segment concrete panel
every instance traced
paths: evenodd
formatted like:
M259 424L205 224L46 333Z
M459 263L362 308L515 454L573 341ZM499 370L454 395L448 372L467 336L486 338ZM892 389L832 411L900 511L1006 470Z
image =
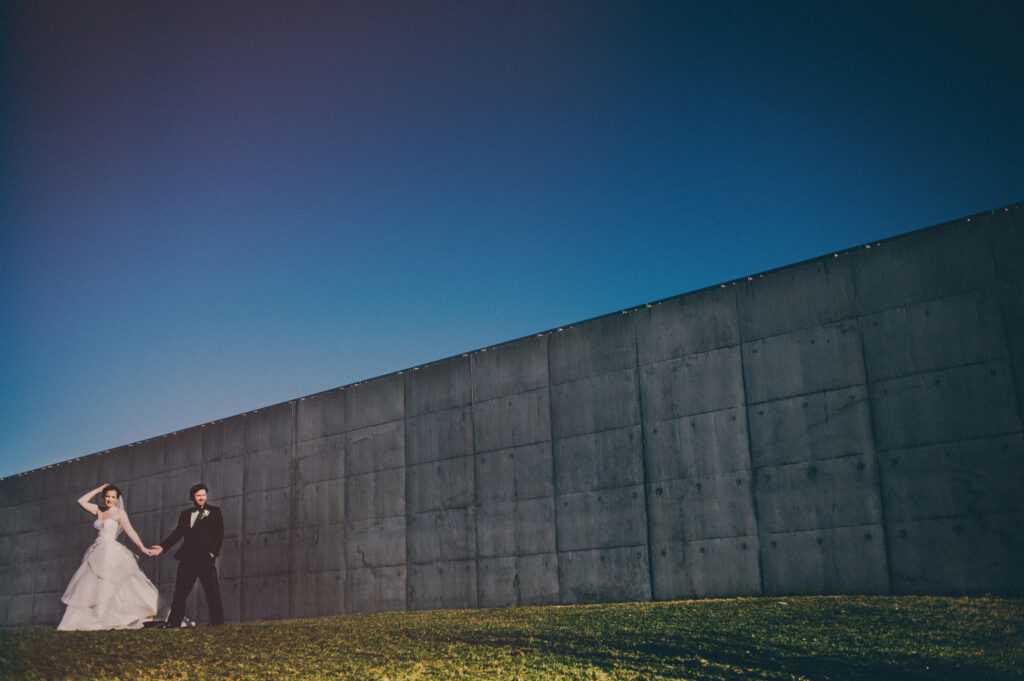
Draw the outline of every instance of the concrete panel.
M666 600L735 596L753 596L761 594L758 540L756 536L733 537L683 542L651 543L652 585L652 600Z
M140 478L162 473L166 470L164 459L164 445L168 436L164 436L98 455L98 474L102 480L109 481L124 478L127 470L132 478Z
M250 452L260 452L266 450L284 448L289 447L294 440L295 430L294 416L296 409L295 402L289 402L246 413L245 418L245 451Z
M996 270L999 280L1003 282L1018 281L1024 279L1024 208L1019 204L995 211L987 220L990 229Z
M248 493L264 490L271 490L289 486L291 482L291 472L292 460L290 447L285 447L249 453L244 458L244 489ZM187 488L184 496L188 497Z
M289 617L289 579L287 575L269 575L263 576L242 578L240 602L241 610L241 619L248 622L255 621L282 619Z
M740 339L734 287L722 286L659 302L638 310L636 314L638 357L641 366L703 353L712 350L739 344Z
M345 462L346 458L345 447L346 435L333 435L302 442L296 445L296 460L294 484L320 482L340 478L345 475Z
M517 501L500 501L492 503L481 504L476 507L476 554L481 557L513 557L517 554L516 539L518 526Z
M646 544L604 549L560 552L558 558L559 591L563 604L603 602L626 602L650 600L651 594Z
M865 455L874 452L873 436L867 390L865 386L853 386L842 390L820 392L758 404L749 409L750 448L753 466L757 468L807 461L832 459L849 455Z
M308 573L300 579L291 581L290 617L295 618L315 617L335 615L343 612L346 575L344 571L336 570L334 571Z
M853 270L853 258L848 254L837 254L747 278L740 285L737 295L741 333L744 341L760 339L808 328L825 326L856 316L858 312Z
M166 436L163 444L164 456L164 466L167 471L174 471L198 466L202 464L203 456L203 429L199 427L194 427Z
M118 483L114 483L120 487L125 499L125 504L129 514L134 517L135 513L147 511L154 511L172 505L183 506L188 495L188 486L199 481L197 477L183 486L170 486L170 493L165 500L164 487L168 486L167 477L178 479L179 475L171 474L161 474ZM195 475L199 475L199 467L192 470Z
M647 545L647 528L643 487L638 485L630 487L564 495L556 498L557 539L559 552L623 546Z
M338 523L343 523L345 519L345 490L346 484L343 478L336 479L293 487L293 512L292 523L293 527L325 527Z
M421 565L410 565L408 569L407 586L407 606L409 610L440 609L461 609L477 607L476 563L472 559L462 561L440 562Z
M241 620L241 579L227 579L219 578L220 589L226 623L239 623ZM208 613L208 610L204 607L200 612ZM195 591L201 592L201 587Z
M958 294L992 285L995 281L995 268L989 241L980 225L962 220L948 225L894 238L858 251L855 257L855 275L861 312L865 314Z
M32 473L5 478L1 481L3 485L0 489L0 506L12 506L36 500L43 497L42 476ZM88 483L77 483L81 486Z
M476 512L471 507L413 514L407 517L407 556L410 564L421 564L474 559L476 549Z
M648 481L664 481L685 478L699 478L737 471L749 471L751 466L748 442L746 408L734 408L664 421L644 422L646 476Z
M553 441L552 446L556 494L563 494L639 485L643 483L643 460L641 430L640 426L634 426Z
M242 578L257 576L276 575L288 575L291 538L288 531L282 531L273 533L257 534L251 534L242 538L241 549Z
M474 456L465 456L460 458L432 462L408 467L406 475L407 512L413 514L436 510L468 507L474 503Z
M192 501L189 494L192 485L202 482L201 475L201 466L197 465L187 469L169 471L163 474L139 480L137 484L133 484L133 488L138 487L141 494L134 494L130 497L126 496L126 500L130 505L128 510L152 510L168 506L177 507L191 505ZM213 500L212 489L209 498L210 503L217 504ZM140 497L137 505L135 497Z
M0 536L9 536L15 533L15 523L19 506L9 506L4 508L0 508ZM5 562L4 556L0 555L0 563ZM68 506L67 501L63 505Z
M837 389L866 383L860 335L856 321L847 321L822 327L807 329L744 344L743 349L743 369L748 404L763 402L797 395Z
M66 580L62 572L62 561L58 552L47 554L56 558L36 560L30 569L33 575L33 584L32 591L35 593L58 592L57 599L59 601L60 596L66 586Z
M0 588L7 595L17 595L26 594L31 595L34 588L34 573L32 569L35 563L34 559L32 562L18 562L9 564L0 570L0 574L3 578Z
M493 608L520 605L517 560L513 554L499 557L477 559L477 606L483 608Z
M45 529L39 532L37 536L37 559L40 561L62 557L65 548L64 541L64 527L58 526ZM122 536L123 541L134 551L136 546L129 544L128 538Z
M475 499L477 504L483 504L516 499L528 499L554 496L552 453L550 441L540 443L482 453L475 456Z
M291 534L292 541L290 563L290 573L301 580L305 575L317 573L343 571L346 566L345 549L346 545L345 534L345 526L336 524L317 527L309 527L293 530ZM338 601L339 608L342 601Z
M764 592L770 595L800 594L884 594L889 592L889 584L884 534L881 525L866 525L797 532L762 534L760 541L763 584Z
M203 463L199 479L182 489L177 489L173 491L174 496L165 500L164 505L174 507L187 503L188 491L195 482L201 481L208 486L208 497L214 505L222 505L216 500L231 496L239 496L244 488L244 457L236 457L228 459L221 459Z
M165 536L161 534L162 530L162 516L169 512L161 510L141 512L137 513L133 511L130 514L130 522L135 529L143 543L148 546L154 545L161 541ZM136 550L135 544L130 544L131 550ZM63 536L60 541L63 542Z
M347 568L354 569L400 566L405 566L407 559L406 521L404 516L347 522L345 528L346 542L345 555Z
M10 596L7 600L7 614L6 625L12 628L24 628L32 625L32 596L30 592L27 594L16 595Z
M677 480L651 484L648 488L648 506L650 541L652 545L657 544L682 543L687 541L755 535L757 531L751 487L751 473L737 472L696 480Z
M743 377L739 349L735 346L710 351L663 363L643 367L641 371L641 387L644 421L653 422L743 406Z
M60 601L61 592L54 591L42 593L38 592L34 594L32 605L33 612L32 617L32 625L38 627L54 628L59 622L63 614L65 608L64 604Z
M1024 280L1020 280L1011 284L1004 285L997 290L1004 327L1006 334L1006 346L1009 352L1019 356L1024 354Z
M521 605L547 605L560 603L561 599L559 583L558 556L554 552L530 555L522 555L518 557L518 577L519 597Z
M202 427L203 433L203 459L207 462L236 457L245 453L245 418L242 414L228 419L207 424Z
M522 556L542 553L553 554L556 549L554 498L538 498L519 501L506 501L479 505L476 509L476 555L484 557L510 556L517 555Z
M346 410L345 401L350 391L340 388L301 399L297 403L297 415L296 438L298 442L318 439L347 431L345 419Z
M538 335L496 347L482 350L471 355L474 392L474 400L478 402L491 400L498 397L534 391L548 386L548 335Z
M873 456L853 455L835 459L762 468L757 471L755 494L759 529L762 534L877 524L882 522L882 513L876 466Z
M404 516L406 512L405 477L406 472L404 468L396 468L360 475L353 475L346 478L345 496L346 500L345 516L348 520L353 521Z
M244 517L243 523L244 531L243 536L261 533L276 532L289 529L291 490L286 488L245 494L243 499Z
M881 484L886 518L889 523L953 516L975 516L1014 511L1020 507L1021 491L1024 486L1024 441L1019 433L1001 437L951 443L904 450L893 450L880 457Z
M401 419L405 416L404 409L404 376L400 374L393 374L388 376L357 384L346 388L347 393L345 403L345 421L347 430L362 429L371 426L389 423Z
M216 565L220 581L238 579L242 576L242 539L238 536L225 538L222 544L221 553L217 556ZM166 564L169 568L178 561L169 561L165 558L156 562Z
M1024 579L1020 567L1024 552L1024 515L1017 511L1011 513L962 517L924 519L892 524L887 527L893 587L898 593L996 593L1012 595L1024 594Z
M889 310L865 318L863 323L864 349L868 375L872 382L1003 358L1008 355L999 302L993 293L981 291Z
M621 372L637 366L636 333L633 313L623 312L582 323L553 333L548 337L550 382L552 386L581 379Z
M475 450L481 452L504 449L551 440L551 409L549 391L545 389L475 403L474 412Z
M639 395L636 369L630 369L622 372L605 374L555 386L551 390L551 430L553 438L558 439L635 425L640 422Z
M406 607L406 569L403 565L392 567L378 567L350 569L346 571L345 600L345 612L350 614L370 612L404 611Z
M872 416L878 450L904 449L931 444L1017 432L1022 428L1016 398L1012 368L1007 361L997 361L916 375L871 385Z
M467 405L472 402L472 386L470 360L468 355L421 367L404 373L405 383L405 416L410 417Z
M30 532L35 532L46 528L49 523L46 512L54 503L46 499L41 499L35 501L27 502L17 507L15 514L15 531L19 533Z
M473 414L471 406L462 406L406 419L406 460L408 464L417 464L465 456L473 454Z
M9 562L14 565L25 565L33 563L36 559L37 555L37 548L41 532L28 532L13 535L13 541L12 552ZM95 532L90 525L82 522L80 531L76 526L75 533L81 532L88 536L88 542L86 546L95 538ZM92 535L87 534L92 531Z
M223 498L219 496L215 497L211 496L207 498L214 504L221 508L224 521L224 527L225 537L239 537L242 531L244 497L240 495ZM165 528L169 533L181 508L170 508L164 515Z
M348 432L345 444L345 470L347 475L354 475L396 468L405 466L405 422L400 420Z
M11 533L0 533L0 566L6 565L10 564L14 538ZM0 593L3 593L3 587L0 583Z

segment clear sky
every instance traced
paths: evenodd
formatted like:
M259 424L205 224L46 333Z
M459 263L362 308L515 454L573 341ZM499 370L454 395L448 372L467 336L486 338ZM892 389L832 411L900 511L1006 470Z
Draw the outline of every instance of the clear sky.
M1024 4L1018 0L835 2L474 1L7 1L0 11L0 474L11 475L763 271L852 246L1024 200Z

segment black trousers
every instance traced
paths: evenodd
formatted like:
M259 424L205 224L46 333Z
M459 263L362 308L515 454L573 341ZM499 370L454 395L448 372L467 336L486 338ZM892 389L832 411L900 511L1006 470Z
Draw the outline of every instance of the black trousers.
M167 619L167 627L179 627L184 616L187 600L197 578L200 582L206 597L211 625L218 625L223 624L224 620L223 608L214 559L196 561L181 561L178 565L174 593L170 613Z

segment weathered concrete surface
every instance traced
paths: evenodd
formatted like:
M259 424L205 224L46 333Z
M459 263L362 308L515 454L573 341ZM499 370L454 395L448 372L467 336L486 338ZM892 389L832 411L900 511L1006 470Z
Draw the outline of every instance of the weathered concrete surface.
M1024 464L1024 205L1015 205L423 366L0 480L0 627L53 627L62 615L60 595L93 537L90 524L73 499L102 480L116 481L130 497L132 519L145 541L157 541L169 532L191 484L202 479L226 517L226 539L219 566L228 620L235 621L393 610L800 593L1022 593L1024 540L1020 500ZM140 563L168 598L173 586L175 561L143 558ZM188 612L201 620L207 611L197 588Z

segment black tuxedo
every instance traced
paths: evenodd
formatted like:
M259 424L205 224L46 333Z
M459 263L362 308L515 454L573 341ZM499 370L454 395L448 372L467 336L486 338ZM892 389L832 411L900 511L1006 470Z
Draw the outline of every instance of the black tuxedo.
M218 507L207 504L193 523L191 519L195 506L180 512L176 527L160 545L166 551L183 538L183 544L173 556L179 561L173 598L167 622L168 627L179 627L183 617L188 596L196 580L200 581L207 599L211 625L222 624L224 620L222 603L216 571L215 560L221 549L223 538L223 517Z

